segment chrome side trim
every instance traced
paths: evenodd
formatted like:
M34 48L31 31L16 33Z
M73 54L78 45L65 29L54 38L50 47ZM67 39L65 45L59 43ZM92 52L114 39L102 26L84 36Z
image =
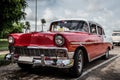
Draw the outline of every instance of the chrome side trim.
M105 55L105 53L101 55L89 60L89 62L95 61L94 60L99 58Z
M50 47L38 46L27 46L27 48L32 48L37 49L41 48L39 49L62 49L69 50L67 48L63 47L64 48L60 47Z
M69 44L74 45L76 45L79 44L77 45L82 44L92 44L101 43L99 42L72 42Z

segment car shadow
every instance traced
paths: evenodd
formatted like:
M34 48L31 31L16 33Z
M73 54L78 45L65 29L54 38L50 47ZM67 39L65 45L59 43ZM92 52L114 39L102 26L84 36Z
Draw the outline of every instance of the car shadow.
M36 67L29 70L23 70L19 68L19 70L14 71L11 75L10 79L13 80L19 80L26 79L24 80L30 79L34 80L39 79L50 79L54 80L59 79L71 80L76 79L69 74L67 73L69 72L68 69L61 69L49 67ZM84 68L83 72L84 72L89 69L107 60L103 60L102 58L98 58L100 59L97 59L87 64ZM111 58L113 57L117 55L110 55L110 59ZM108 62L107 64L109 64Z

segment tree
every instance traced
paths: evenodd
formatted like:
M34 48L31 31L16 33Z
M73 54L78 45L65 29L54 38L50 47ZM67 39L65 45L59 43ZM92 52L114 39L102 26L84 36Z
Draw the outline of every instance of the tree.
M18 22L20 23L14 23L10 33L17 33L15 32L20 33L21 33L24 25L22 22Z
M0 34L2 34L4 30L12 28L14 26L12 25L15 21L17 23L19 20L24 19L25 19L25 14L24 10L27 5L26 0L0 0Z
M42 30L43 32L43 27L46 22L46 20L45 19L41 19L42 26Z
M20 22L16 23L14 23L13 22L12 27L8 28L4 28L2 32L1 31L1 35L4 36L1 38L5 38L8 37L8 34L13 33L22 33L22 30L24 26L24 23Z
M29 21L26 21L24 27L23 27L25 30L25 34L29 29L30 31L30 25Z

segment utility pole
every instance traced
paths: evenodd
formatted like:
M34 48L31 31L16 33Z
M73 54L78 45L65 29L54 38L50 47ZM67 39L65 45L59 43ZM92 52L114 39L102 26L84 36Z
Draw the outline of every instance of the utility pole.
M37 31L37 0L35 2L35 31Z

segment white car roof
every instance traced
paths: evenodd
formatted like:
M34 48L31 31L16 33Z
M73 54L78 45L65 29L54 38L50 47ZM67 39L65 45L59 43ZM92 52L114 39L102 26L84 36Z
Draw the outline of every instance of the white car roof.
M59 19L52 21L52 22L64 20L80 20L87 21L87 19L77 18L61 18L63 19Z
M53 22L65 20L80 20L84 21L88 23L93 23L100 26L101 28L102 26L94 21L90 21L86 19L82 18L64 18L62 19L58 19L51 22Z

